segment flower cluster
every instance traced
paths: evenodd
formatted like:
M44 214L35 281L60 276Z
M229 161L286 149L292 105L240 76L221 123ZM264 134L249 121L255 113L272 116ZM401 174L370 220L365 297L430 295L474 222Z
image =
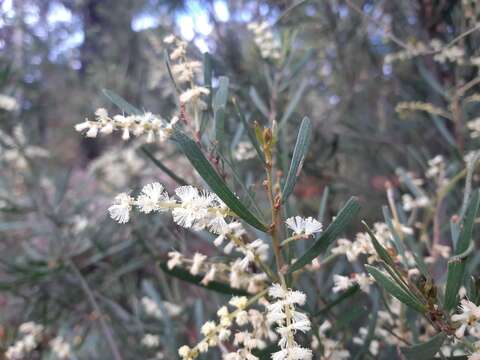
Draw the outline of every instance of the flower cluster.
M410 191L413 195L407 193L402 195L402 207L404 211L409 212L414 211L412 210L428 207L431 203L431 201L423 188L424 183L423 179L419 178L413 173L405 171L403 168L397 168L396 173L401 184L405 185Z
M192 228L196 230L208 229L214 233L220 234L226 231L230 231L225 218L232 215L228 208L219 197L212 193L205 191L200 191L196 188L192 186L183 186L179 187L175 190L178 200L172 199L165 190L163 185L157 182L155 182L144 186L139 196L135 199L126 193L119 194L115 199L115 203L109 207L110 216L115 220L121 223L129 222L130 212L135 205L139 211L147 214L153 212L162 212L171 211L174 221L179 225L186 228Z
M395 53L389 54L385 57L384 61L389 64L398 61L403 61L411 59L418 56L428 55L433 54L433 59L440 63L450 62L462 65L465 63L465 53L462 47L456 45L446 46L438 39L432 39L428 45L420 41L413 44L409 44L407 49Z
M163 319L164 315L158 303L149 297L145 296L141 299L141 302L143 309L147 315L156 319ZM179 315L182 311L182 307L178 305L166 301L162 301L162 307L167 313L169 317L175 317Z
M14 345L10 346L7 350L5 354L6 358L10 360L18 360L27 358L29 353L31 353L38 345L43 335L44 329L42 325L37 324L33 322L27 322L20 325L19 331L23 336L22 338L16 341Z
M75 130L79 132L85 131L85 136L95 138L99 134L110 134L116 131L122 131L122 139L126 140L130 139L131 135L137 136L146 136L146 141L150 143L158 139L163 142L170 137L173 131L173 127L178 120L176 116L169 122L160 117L148 112L140 115L132 115L126 116L118 114L110 118L107 110L103 108L98 108L95 113L96 119L93 121L87 119L83 122L75 125Z
M0 109L2 109L8 111L15 111L19 109L19 105L17 101L14 97L8 96L9 95L0 94Z
M198 109L206 109L206 104L202 99L203 96L209 95L210 91L208 88L196 85L194 81L197 74L201 72L202 64L198 61L187 59L187 43L173 35L170 35L164 38L165 43L174 47L170 54L170 59L174 63L171 68L172 75L179 83L187 85L187 88L180 94L179 98L180 102L184 104L188 103Z
M269 291L269 296L277 300L268 307L268 320L277 325L276 331L280 337L278 343L280 351L272 354L272 360L307 360L312 359L312 351L297 344L293 336L299 331L307 334L311 327L310 321L306 315L294 309L296 305L302 305L306 302L306 297L304 293L284 288L279 284L273 284Z
M141 341L144 346L148 348L155 348L159 346L160 344L160 338L158 335L150 334L145 334Z
M12 129L12 134L8 134L0 129L0 161L4 161L15 169L21 171L25 170L28 165L28 159L39 158L37 159L48 158L50 155L49 151L41 147L29 144L22 127L18 125Z
M261 288L266 276L262 273L246 276L250 263L264 261L268 258L268 246L260 239L247 243L243 241L244 229L238 221L227 222L227 218L233 215L225 204L215 194L204 191L200 191L196 188L191 186L182 186L175 190L178 200L171 198L160 183L152 183L144 186L139 196L135 199L126 193L122 193L116 196L114 204L108 208L111 217L121 223L125 223L129 221L131 209L135 206L144 213L171 211L174 221L182 227L197 230L206 229L217 235L214 244L218 247L222 246L226 239L230 240L224 248L224 252L228 254L234 249L243 255L243 259L236 259L229 267L229 280L232 286L240 288L247 284L249 291L253 292L257 289ZM190 266L190 271L193 275L197 275L201 272L206 272L202 283L207 284L214 279L222 270L220 265L215 264L204 267L206 256L199 253L195 254L192 260L187 259L181 254L177 252L170 252L167 267L172 268L183 263Z
M347 239L339 239L337 242L337 246L331 250L332 254L341 255L345 255L350 262L354 262L360 255L366 255L367 257L368 263L372 263L378 259L377 254L369 236L368 233L358 233L356 236L355 241L351 241ZM390 248L390 244L391 234L386 224L378 222L374 224L373 231L377 239L383 247Z
M209 348L217 346L231 339L233 326L244 327L250 324L251 330L245 330L239 331L234 335L233 344L239 349L223 355L225 360L240 360L242 359L255 360L259 359L251 353L253 349L262 349L266 347L266 343L264 339L274 339L275 337L270 328L271 323L268 320L260 311L254 309L246 310L249 305L249 300L245 297L234 297L228 302L234 309L231 313L226 306L222 306L217 312L219 322L207 321L201 328L201 332L204 337L197 345L192 348L186 345L182 346L179 350L179 354L183 360L192 360L198 357L200 353L206 353Z
M402 118L407 116L409 113L417 111L425 112L429 114L435 115L444 116L448 117L449 115L442 109L433 105L434 104L417 101L411 102L401 102L396 105L395 110Z
M480 137L480 118L476 118L472 120L471 120L467 123L467 127L470 131L470 137L473 139Z
M461 313L452 315L451 320L460 324L460 326L456 329L455 334L458 338L463 338L466 332L468 331L468 334L480 340L480 307L470 301L466 299L461 299L460 312Z
M195 253L192 259L187 258L177 251L168 252L169 259L166 266L170 269L181 265L187 268L192 275L204 274L201 282L204 286L215 280L220 280L227 281L234 288L245 289L250 293L256 293L264 289L267 278L266 274L262 272L258 273L254 273L244 265L254 259L264 259L263 254L252 250L251 255L247 255L242 259L236 259L228 264L220 263L209 263L205 255L199 253ZM242 252L242 248L238 246L237 251ZM247 246L256 243L254 242L245 246Z
M385 63L391 64L397 61L403 61L408 60L426 53L430 50L425 43L419 41L413 44L408 44L408 49L400 51L393 53L387 54L384 59Z
M264 22L259 23L256 22L248 24L248 29L253 32L254 36L254 40L260 51L262 58L267 59L277 60L281 58L281 46L279 42L275 37L268 23Z
M430 203L430 201L427 196L414 197L416 198L413 197L409 194L403 194L402 197L402 206L405 211L408 212L412 211L414 209L423 208L427 207Z
M369 275L361 273L354 273L350 276L343 276L338 274L334 274L333 277L334 286L332 290L335 292L343 291L353 286L358 285L361 290L368 293L370 285L374 282L373 278Z
M65 340L62 336L57 336L50 341L49 344L51 347L52 351L58 359L69 359L73 356L72 355L71 345L67 342Z
M88 166L88 172L93 175L108 189L112 188L117 189L125 188L133 177L137 176L149 176L151 172L147 166L145 159L138 155L138 147L142 144L135 141L125 147L117 148L104 152L103 154L91 161Z
M440 184L440 180L444 180L445 178L446 163L442 155L438 155L433 158L429 160L428 159L428 164L429 168L427 169L426 174L425 174L427 178L436 179Z
M327 333L332 327L331 321L326 320L319 326L318 335L316 336L314 335L311 347L315 349L319 348L321 343L323 351L323 355L320 359L328 359L343 360L350 359L350 352L344 348L342 343L338 340L332 338L327 335Z
M465 54L463 48L456 46L444 47L440 49L437 45L437 52L432 59L440 63L450 62L455 63L462 65L465 63L465 58L464 60Z
M251 159L255 157L256 156L256 152L251 142L247 141L240 141L234 151L234 156L237 161L241 161Z

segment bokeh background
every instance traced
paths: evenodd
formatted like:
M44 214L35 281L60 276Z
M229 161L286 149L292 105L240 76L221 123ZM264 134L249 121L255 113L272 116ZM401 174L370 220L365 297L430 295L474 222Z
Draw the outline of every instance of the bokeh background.
M397 168L403 168L422 178L428 166L428 160L441 153L451 174L461 170L465 154L479 145L469 135L467 124L478 112L477 84L480 36L477 31L461 36L466 31L479 26L480 6L475 0L452 1L430 0L401 1L365 0L257 1L81 0L0 0L0 91L4 104L0 114L0 346L5 349L14 339L17 325L30 319L48 324L52 336L61 334L76 346L78 359L110 359L109 332L126 359L155 357L160 350L166 359L176 358L176 346L198 339L198 328L222 302L222 297L168 278L154 264L174 247L190 253L200 250L214 254L208 238L176 228L171 220L147 217L122 228L107 217L106 209L117 192L138 188L153 178L174 187L175 182L150 163L134 140L126 143L114 136L87 139L76 132L73 127L100 107L118 111L101 92L109 88L138 107L169 118L176 114L175 94L165 66L163 37L173 33L189 41L189 55L200 60L206 51L211 54L214 77L229 76L230 89L251 121L267 122L258 104L258 98L269 104L271 76L282 68L262 58L246 25L266 20L289 53L291 84L277 99L279 119L288 113L284 142L292 149L300 121L307 115L313 122L312 143L294 199L296 213L316 216L326 187L330 190L324 218L331 218L350 195L357 195L362 203L362 218L370 222L381 220L387 182L400 191ZM176 174L192 182L199 181L187 161L167 144L154 149ZM239 163L238 174L254 191L261 188L258 163L249 160ZM173 307L160 319L143 316L141 305L143 295L155 299L164 307ZM148 331L162 334L162 342L155 351L141 345L142 336ZM236 117L229 117L226 130L234 146L242 136ZM429 50L436 42L447 46L453 40L455 48L441 59ZM461 204L462 194L459 190L442 209L444 222L449 220L448 206ZM329 284L328 270L316 283ZM422 102L402 109L399 103ZM355 223L350 228L352 234L361 227ZM32 358L47 356L40 350Z

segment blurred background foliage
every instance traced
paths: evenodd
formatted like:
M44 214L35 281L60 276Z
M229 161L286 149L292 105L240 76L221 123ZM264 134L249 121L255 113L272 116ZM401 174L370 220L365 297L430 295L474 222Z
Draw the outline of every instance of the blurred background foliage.
M473 60L478 54L480 37L477 31L457 39L462 33L479 25L480 7L476 1L417 0L413 1L316 0L293 2L288 1L44 0L4 0L0 2L0 94L16 98L16 106L0 110L0 285L0 345L5 349L14 339L17 325L32 318L49 326L52 336L63 333L78 350L78 359L109 358L112 348L117 348L125 359L155 357L155 353L139 344L143 334L154 332L166 339L160 346L168 358L175 358L177 344L198 339L198 327L221 302L221 297L167 278L155 263L174 247L188 253L213 251L206 237L179 229L165 219L146 217L122 228L107 218L105 210L116 192L139 187L152 178L174 186L175 182L151 164L134 141L127 145L113 137L86 139L78 135L72 127L99 107L114 108L100 90L109 88L140 108L169 117L176 113L175 96L164 63L163 37L175 32L191 42L191 53L200 60L207 50L211 55L214 77L229 76L231 91L248 120L266 124L271 116L283 121L284 148L292 149L302 116L308 116L313 122L312 143L293 202L296 214L316 215L325 187L330 188L326 219L330 218L350 195L358 195L363 205L362 217L370 222L381 219L381 206L385 204L385 183L401 186L395 172L400 166L422 177L429 159L440 153L446 158L449 174L461 171L464 152L476 149L476 140L470 141L465 123L478 112L478 102L462 100L475 94L478 65ZM281 37L287 65L262 60L247 27L248 23L267 20ZM435 61L433 54L406 57L405 61L385 61L386 56L436 39L446 45L454 39L468 61ZM161 159L178 175L192 184L196 178L188 163L175 157L176 149L161 145ZM182 311L165 310L162 319L151 319L142 312L139 300L147 294L163 307L181 303ZM255 177L259 164L248 160L239 164L241 178L253 189L261 189L261 180ZM431 111L396 112L399 102L422 101L447 111L448 117ZM459 187L443 210L442 221L448 223L451 208L458 209L463 194ZM226 135L232 141L242 135L237 117L227 118ZM325 274L311 284L311 292L326 290ZM186 246L185 238L199 240ZM262 112L262 102L271 112ZM279 72L283 82L275 83Z

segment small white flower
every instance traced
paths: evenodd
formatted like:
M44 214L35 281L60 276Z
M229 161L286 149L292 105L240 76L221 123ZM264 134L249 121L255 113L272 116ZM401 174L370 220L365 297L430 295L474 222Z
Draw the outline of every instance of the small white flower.
M277 352L272 354L272 360L311 360L313 355L311 350L306 348L303 348L299 346L296 346L292 348L283 349Z
M138 197L135 204L139 207L140 211L148 214L153 211L164 211L168 210L170 205L174 203L169 197L164 188L163 185L157 182L145 185L142 190L142 194Z
M467 128L471 131L470 136L473 139L480 137L480 118L475 118L477 119L472 120L467 123Z
M168 35L163 39L164 43L168 44L172 44L176 39L175 35L171 34L169 35Z
M229 304L241 310L245 309L248 303L248 301L247 297L243 296L241 297L235 296L230 299Z
M98 127L96 124L93 124L85 134L85 136L91 138L95 138L97 136L99 128Z
M84 122L76 124L75 126L75 130L79 132L81 132L89 128L90 128L90 121L86 120Z
M143 345L148 348L151 348L158 347L160 343L160 337L157 335L150 334L146 334L142 339L142 345Z
M188 89L181 94L179 98L180 102L185 103L194 102L199 100L201 96L206 95L210 93L209 89L199 86L195 86L195 87Z
M287 219L286 222L287 226L292 230L295 235L300 235L308 237L309 236L322 231L322 224L315 219L311 217L306 218L306 219L299 216L295 216Z
M204 336L208 336L211 334L216 332L217 328L217 326L215 322L211 321L207 321L201 328L201 332Z
M212 265L210 269L206 274L201 281L201 282L203 285L207 285L212 281L215 279L215 275L217 270L215 265Z
M469 301L462 298L460 308L462 313L452 315L451 318L452 321L461 323L460 327L456 330L455 334L458 338L462 338L464 336L464 332L468 329L470 333L477 333L479 330L480 324L478 323L480 319L480 307Z
M234 156L236 160L240 161L250 159L255 157L256 156L256 152L251 142L244 141L240 141L242 142L239 142L234 152Z
M354 247L354 243L351 241L347 239L339 239L337 242L338 245L336 247L332 248L331 253L334 254L344 254L349 262L352 262L356 260L358 256L358 252L356 251L356 247Z
M121 223L127 223L129 220L129 215L132 208L133 201L135 200L126 193L121 193L115 197L114 204L108 208L111 218Z
M204 255L197 252L197 253L194 254L193 261L192 265L190 269L190 273L193 275L197 275L200 271L200 269L207 257L207 256Z
M183 257L183 256L180 252L174 251L168 253L169 258L170 258L167 262L167 266L170 270L174 268L178 265L181 265Z
M58 336L51 340L49 344L52 348L52 352L56 355L57 358L62 359L68 359L72 356L70 344L66 342L62 336Z
M155 301L150 298L145 296L141 300L142 305L146 314L150 316L154 317L160 320L163 316L159 306L158 305Z
M3 109L7 111L14 111L18 109L19 109L19 105L16 99L10 96L4 95L5 94L0 94L0 109Z
M186 345L184 345L179 348L178 353L182 359L188 360L189 359L193 359L193 357L191 357L192 349Z
M347 276L337 275L339 274L334 274L333 277L334 286L332 290L336 293L337 292L345 290L354 285L355 285L355 280Z
M373 278L369 275L362 273L358 273L356 274L355 275L354 280L358 285L361 290L367 293L369 292L370 284L371 286L374 282Z

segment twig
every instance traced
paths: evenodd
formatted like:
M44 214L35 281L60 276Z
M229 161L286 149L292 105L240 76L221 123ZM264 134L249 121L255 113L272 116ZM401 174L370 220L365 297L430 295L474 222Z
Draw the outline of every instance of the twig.
M480 29L480 24L477 25L462 33L456 37L446 45L440 49L436 50L432 50L426 51L418 55L430 55L438 53L443 51L446 49L451 47L464 38L474 32ZM346 4L351 8L358 13L363 17L380 28L382 28L382 23L364 13L362 9L352 2L352 0L345 0ZM398 38L389 31L385 31L385 36L398 45L408 51L412 51L412 49L409 45Z
M80 284L89 301L91 306L95 312L99 315L99 320L101 327L102 331L111 350L114 360L123 360L121 356L111 330L105 321L103 317L99 306L88 284L83 276L79 270L73 262L69 259L68 264L80 282Z
M451 41L444 47L447 48L448 48L454 45L454 44L470 34L478 30L480 30L480 24L477 24L477 25L470 29L459 35Z
M275 21L272 25L272 26L276 25L286 17L288 16L290 12L294 10L296 8L304 4L310 0L300 0L300 1L288 7Z
M463 202L460 214L460 215L462 219L466 211L472 188L472 181L473 173L475 169L475 165L478 160L480 157L480 152L475 152L471 158L470 158L468 163L467 166L467 172L465 184L465 189Z
M362 9L355 4L350 0L345 0L346 4L355 11L370 22L376 25L378 26L376 27L382 28L383 24L380 22L364 13ZM385 36L398 45L406 50L412 51L410 50L412 50L410 46L398 38L389 31L385 31Z

